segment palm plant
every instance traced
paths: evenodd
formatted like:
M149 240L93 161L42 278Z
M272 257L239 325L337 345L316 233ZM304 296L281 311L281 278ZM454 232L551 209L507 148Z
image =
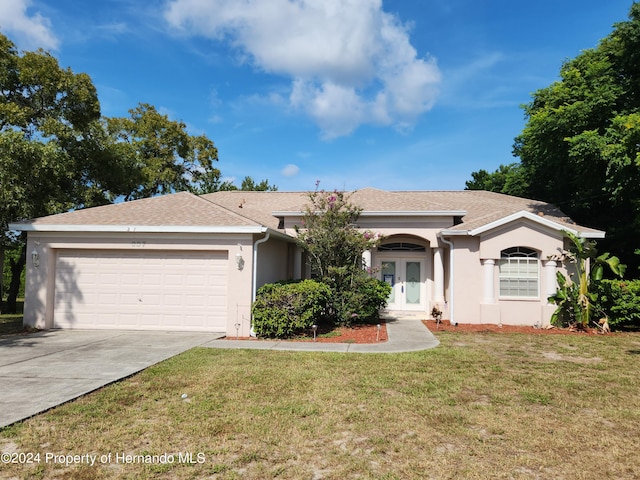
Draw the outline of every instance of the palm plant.
M555 294L549 297L549 301L555 303L558 307L551 317L551 323L558 326L574 325L580 328L585 328L589 325L593 312L593 304L597 299L597 295L594 291L594 284L602 280L606 267L614 274L619 277L623 277L626 265L620 263L618 257L605 253L598 256L595 243L565 230L564 234L570 241L569 249L564 251L559 258L571 273L567 276L561 272L557 272L558 289Z

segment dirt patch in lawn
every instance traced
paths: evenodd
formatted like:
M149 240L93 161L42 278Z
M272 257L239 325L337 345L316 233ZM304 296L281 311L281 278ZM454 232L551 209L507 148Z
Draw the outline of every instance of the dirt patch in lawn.
M598 329L589 328L585 330L579 330L567 328L535 328L531 326L500 325L490 324L463 324L451 325L448 320L443 320L438 326L434 320L423 320L423 324L433 333L438 333L439 331L450 332L477 333L519 333L549 335L578 335L582 336L589 335L597 335L601 334Z

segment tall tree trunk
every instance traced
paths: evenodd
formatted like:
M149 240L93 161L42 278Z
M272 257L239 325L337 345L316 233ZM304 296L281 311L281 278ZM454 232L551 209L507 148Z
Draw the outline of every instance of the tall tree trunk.
M17 299L20 287L21 278L21 274L26 264L26 243L20 247L20 254L17 260L10 259L11 277L8 293L7 302L7 313L13 314L17 313Z
M3 300L4 291L3 288L4 272L5 250L5 246L0 243L0 314L4 313L3 309L4 305Z

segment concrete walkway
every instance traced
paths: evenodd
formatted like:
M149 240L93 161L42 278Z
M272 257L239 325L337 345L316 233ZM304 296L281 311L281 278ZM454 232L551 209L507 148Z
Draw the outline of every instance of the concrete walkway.
M246 349L374 353L393 353L425 350L436 346L440 343L419 319L404 315L386 317L389 341L372 344L297 342L258 340L226 340L219 334L167 332L86 330L53 330L24 335L12 335L0 339L0 428L30 417L138 372L152 365L197 346L203 347L229 349Z
M440 342L426 327L421 321L419 317L404 313L394 314L384 314L389 341L372 344L303 342L268 340L241 340L223 339L205 343L202 347L219 348L275 350L308 351L345 352L370 353L396 353L426 350L437 346Z

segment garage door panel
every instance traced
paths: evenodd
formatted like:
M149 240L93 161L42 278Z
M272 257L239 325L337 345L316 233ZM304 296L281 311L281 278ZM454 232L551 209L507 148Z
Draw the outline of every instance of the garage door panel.
M56 284L54 314L54 326L61 328L124 328L158 330L226 331L227 268L228 261L226 252L134 252L110 251L62 251L58 256L56 266Z

